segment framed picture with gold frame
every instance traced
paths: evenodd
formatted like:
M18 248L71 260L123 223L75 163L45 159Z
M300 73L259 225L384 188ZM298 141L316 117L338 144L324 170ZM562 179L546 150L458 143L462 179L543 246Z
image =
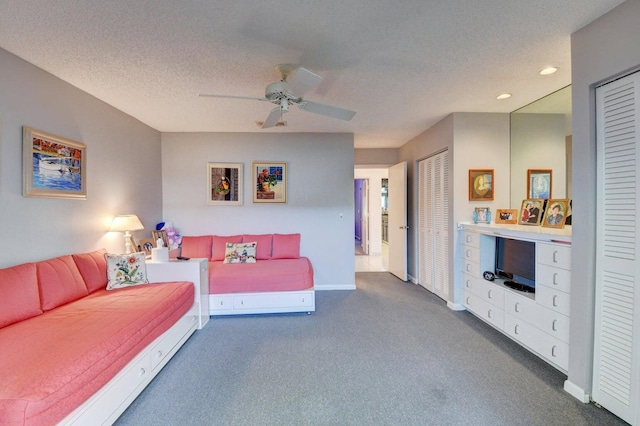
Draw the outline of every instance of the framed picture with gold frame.
M156 241L152 238L148 238L144 239L140 239L139 242L139 250L145 253L146 256L151 256L153 247L154 248L156 248Z
M495 220L495 224L517 224L518 220L518 209L497 209Z
M494 190L493 186L494 178L494 169L469 169L469 201L486 201L494 199Z
M525 199L522 203L518 223L522 225L540 225L542 218L544 214L546 199Z
M552 199L548 201L544 216L542 222L542 227L559 228L563 228L565 224L566 219L570 211L569 200L567 199Z

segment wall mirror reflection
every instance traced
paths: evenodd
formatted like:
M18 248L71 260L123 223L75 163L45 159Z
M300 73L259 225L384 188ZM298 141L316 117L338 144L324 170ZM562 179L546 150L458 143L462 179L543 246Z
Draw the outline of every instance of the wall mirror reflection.
M529 198L528 187L530 170L551 170L553 175L551 192L555 198L571 198L571 149L572 141L571 118L571 85L557 91L511 113L511 155L510 204L511 208L519 208L522 200Z

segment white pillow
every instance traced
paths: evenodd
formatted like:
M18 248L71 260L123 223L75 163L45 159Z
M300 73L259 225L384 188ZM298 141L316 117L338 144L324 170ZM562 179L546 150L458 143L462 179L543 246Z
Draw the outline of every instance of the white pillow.
M107 277L108 281L106 289L108 290L133 286L141 284L147 284L145 256L144 252L133 253L121 255L113 254L105 254L107 269Z
M224 263L256 263L256 254L257 242L249 242L245 243L226 243L225 250L225 254Z

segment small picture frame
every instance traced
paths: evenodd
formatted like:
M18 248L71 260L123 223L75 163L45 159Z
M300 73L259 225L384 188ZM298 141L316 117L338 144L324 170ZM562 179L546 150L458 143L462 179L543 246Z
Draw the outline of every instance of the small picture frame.
M207 168L207 205L243 205L243 164L239 163L208 163Z
M546 208L542 223L542 227L557 228L563 228L568 215L570 214L569 199L550 199L547 203L547 208Z
M527 195L529 199L548 199L552 197L552 169L527 169Z
M253 203L287 203L287 163L283 162L252 162L252 176L253 182L252 197Z
M140 252L144 252L147 257L151 256L153 247L154 248L156 248L156 243L154 239L152 238L148 238L144 239L141 239L139 242L138 249Z
M469 201L486 201L494 199L494 191L493 187L494 177L494 169L469 169Z
M133 236L130 236L129 238L129 242L132 250L135 252L136 251L140 251L139 246L136 242Z
M154 241L154 248L155 246L156 248L158 239L162 239L164 246L165 247L169 247L169 242L168 237L165 230L156 230L151 232L152 236L152 238Z
M542 218L544 214L546 200L542 199L525 199L522 203L519 216L518 223L522 225L540 225Z
M491 213L489 207L475 207L473 215L474 223L480 223L487 224L491 223Z
M497 209L495 221L496 224L517 224L518 220L518 215L519 211L516 209Z

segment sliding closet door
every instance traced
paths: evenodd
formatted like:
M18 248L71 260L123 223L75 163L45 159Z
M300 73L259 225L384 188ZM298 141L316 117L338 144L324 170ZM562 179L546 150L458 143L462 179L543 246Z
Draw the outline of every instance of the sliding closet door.
M640 73L636 73L602 86L596 89L598 167L596 289L596 310L594 358L593 400L633 425L638 423L638 406L640 402L640 229L638 222L638 210L640 206L640 181L638 171L640 148L638 137L640 121Z
M449 291L449 241L448 234L449 230L448 219L448 169L448 152L444 151L419 162L419 283L442 298L448 301Z

